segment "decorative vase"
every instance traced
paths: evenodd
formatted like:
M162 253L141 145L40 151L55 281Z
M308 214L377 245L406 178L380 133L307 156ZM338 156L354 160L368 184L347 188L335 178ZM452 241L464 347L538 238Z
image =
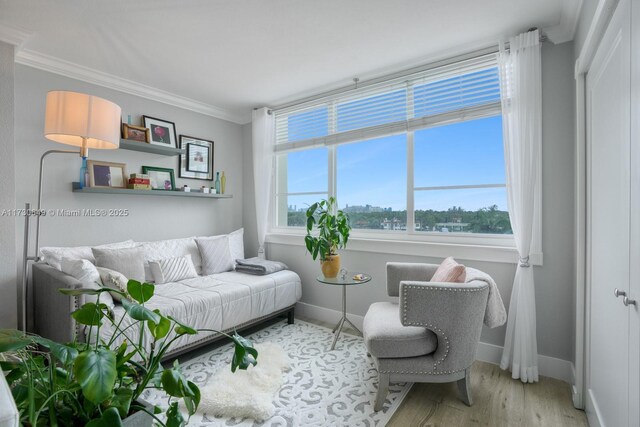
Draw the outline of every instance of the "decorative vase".
M220 172L216 172L215 188L217 194L221 194L221 187L220 176Z
M225 194L226 183L226 179L224 171L222 171L222 174L220 179L221 183L221 194Z
M340 255L337 254L326 257L324 261L321 261L321 270L325 278L336 278L340 269Z

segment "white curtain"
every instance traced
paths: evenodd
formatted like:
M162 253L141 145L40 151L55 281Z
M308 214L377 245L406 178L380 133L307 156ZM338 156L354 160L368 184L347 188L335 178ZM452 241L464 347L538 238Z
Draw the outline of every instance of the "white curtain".
M253 111L252 130L254 185L255 196L257 227L257 234L259 247L258 254L259 258L266 258L264 245L269 219L269 209L271 197L271 191L275 137L275 132L274 128L275 120L273 114L266 108L261 108Z
M520 259L516 271L510 303L504 349L500 365L501 369L510 369L514 378L526 382L538 382L538 365L534 273L529 263L529 256L538 238L539 229L535 225L539 176L541 169L541 48L539 40L539 32L535 30L520 35L510 40L508 52L501 46L498 63L499 63L503 117L503 132L509 214L515 240Z

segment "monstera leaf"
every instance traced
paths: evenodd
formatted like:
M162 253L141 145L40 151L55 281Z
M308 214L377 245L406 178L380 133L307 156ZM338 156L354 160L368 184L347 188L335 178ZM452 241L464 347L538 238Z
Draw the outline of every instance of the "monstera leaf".
M104 316L102 309L104 307L100 307L94 303L86 303L78 309L71 313L72 317L79 323L85 325L93 326L102 325L101 321ZM106 305L102 304L100 305L105 307L106 309Z
M161 383L164 390L168 395L179 398L187 396L195 397L193 391L189 385L188 381L180 371L177 361L174 364L173 368L164 370L161 376Z
M144 282L144 283L134 280L129 280L127 284L127 290L130 296L139 303L142 304L146 302L151 299L154 294L154 285Z
M187 424L179 410L177 402L172 402L169 408L166 413L167 415L167 420L166 427L182 427Z
M68 365L72 363L78 355L78 351L76 348L66 345L57 343L45 338L37 336L34 336L33 338L35 342L50 350L51 354L64 365Z
M97 419L93 419L86 424L86 427L120 427L123 425L118 409L114 407L110 407L103 412L101 417Z
M234 372L238 369L246 370L251 365L255 366L257 363L258 351L254 348L251 341L235 333L232 337L231 337L235 345L231 368L232 372Z
M171 329L171 323L169 319L161 315L159 310L156 309L152 311L160 316L160 322L157 323L153 321L149 320L147 323L149 330L153 337L157 340L163 338L168 335Z
M113 352L104 348L95 349L90 349L79 354L74 363L74 374L82 389L83 395L91 402L98 404L109 398L113 393L114 385L117 377L116 362L116 354Z
M25 335L25 334L19 331L10 329L2 329L0 332L0 353L11 351L15 351L20 350L25 348L29 345L33 343L33 339Z
M151 321L155 323L160 323L161 319L161 316L153 311L143 306L126 299L122 299L121 302L123 307L127 313L132 319L140 321Z

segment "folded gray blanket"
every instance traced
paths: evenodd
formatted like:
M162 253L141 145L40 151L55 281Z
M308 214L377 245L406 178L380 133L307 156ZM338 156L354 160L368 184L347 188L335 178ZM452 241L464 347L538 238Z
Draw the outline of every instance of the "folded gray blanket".
M246 259L236 259L236 271L256 275L267 275L289 268L284 263L276 261L271 261L256 257Z
M487 274L474 268L466 267L466 282L470 282L476 280L483 281L489 284L489 294L484 319L484 324L490 328L494 328L503 325L507 319L507 314L497 285L493 279Z

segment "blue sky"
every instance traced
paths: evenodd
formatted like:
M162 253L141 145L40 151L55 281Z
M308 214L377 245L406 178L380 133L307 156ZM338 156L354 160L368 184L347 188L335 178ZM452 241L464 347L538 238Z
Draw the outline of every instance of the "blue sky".
M482 184L501 184L505 183L501 117L497 116L427 129L415 132L415 148L414 183L416 187ZM390 207L396 210L406 210L406 135L396 135L388 137L342 145L337 147L337 166L338 200L340 206L369 204L373 206ZM502 210L507 210L506 190L502 188L492 189L476 189L419 191L415 193L415 209L445 210L455 205L471 211L495 204ZM328 181L327 148L288 153L288 192L326 191ZM301 207L316 200L322 196L291 196L288 204Z
M505 184L501 115L419 130L414 133L414 187L491 184ZM407 194L407 151L406 134L402 134L337 146L337 194L339 206L367 204L395 210L405 210ZM499 79L496 67L439 80L417 83L412 87L413 101L413 117L422 117L498 101L500 97ZM380 93L340 102L336 107L336 131L340 132L407 120L407 90L403 86ZM475 210L496 204L501 210L507 210L506 188L470 189L415 191L415 209L446 210L454 206L460 206L467 210ZM325 147L288 154L288 192L326 192L328 183L328 152ZM329 109L327 104L289 116L286 124L288 142L329 135ZM288 203L299 208L312 203L323 196L290 196Z

